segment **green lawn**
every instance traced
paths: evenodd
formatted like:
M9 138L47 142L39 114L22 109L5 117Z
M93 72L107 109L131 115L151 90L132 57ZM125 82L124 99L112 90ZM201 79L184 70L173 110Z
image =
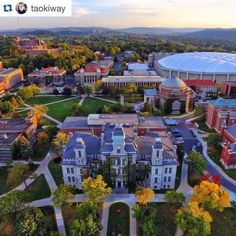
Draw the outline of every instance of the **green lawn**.
M8 174L11 167L7 166L8 167L0 167L0 195L4 194L8 192L12 189L14 188L14 186L12 187L8 187L6 184ZM26 177L27 179L31 174L31 173L37 169L38 165L29 165L29 171Z
M47 198L51 196L51 192L47 182L43 174L39 175L34 182L28 186L27 185L26 191L30 193L31 197L31 201L34 201L39 200L45 198Z
M235 236L236 222L236 208L228 208L221 212L215 212L211 211L211 215L213 216L213 220L211 230L211 236Z
M46 106L49 108L47 109L49 109L47 114L52 117L62 122L64 121L66 117L71 115L72 113L72 106L79 103L80 101L79 97L74 99L66 101L63 101L59 103Z
M44 104L60 101L64 99L71 98L67 96L58 96L52 95L50 96L37 96L30 99L26 102L28 104L32 106L40 104Z
M59 162L55 159L56 160L52 160L49 164L49 166L48 166L51 173L57 185L59 186L59 185L64 183L63 179L62 168L60 164L61 163L57 163Z
M156 217L154 217L154 223L156 226L157 234L155 235L171 236L175 235L176 229L177 228L175 223L174 222L175 215L178 209L181 207L179 203L178 205L167 203L151 203L150 206L150 210L152 213L155 212ZM141 229L144 222L137 222L137 235L140 236L146 236L139 230Z
M109 107L110 107L115 104L114 103L108 102L102 100L91 98L86 98L83 103L82 106L85 107L89 114L96 114L98 110L102 108L105 105Z
M124 203L119 203L119 202L111 205L109 211L108 227L107 236L112 236L113 234L113 232L115 232L115 236L120 235L129 236L130 234L129 235L130 230L129 227L130 222L129 221L129 217L130 211L128 206Z
M46 207L41 207L39 208L42 212L46 218L48 227L48 230L47 235L50 235L52 231L53 232L58 232L58 230L56 220L54 209L52 206L44 206Z

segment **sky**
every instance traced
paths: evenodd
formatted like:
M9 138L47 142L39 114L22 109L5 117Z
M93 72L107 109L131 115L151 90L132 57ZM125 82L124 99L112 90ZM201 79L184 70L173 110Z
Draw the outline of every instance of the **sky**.
M41 28L64 27L84 27L93 26L115 28L140 27L150 27L199 28L213 28L217 27L228 28L236 28L236 0L73 0L72 8L73 13L72 17L42 18L31 18L20 18L0 18L0 30L26 28ZM57 2L66 1L67 0L61 0Z

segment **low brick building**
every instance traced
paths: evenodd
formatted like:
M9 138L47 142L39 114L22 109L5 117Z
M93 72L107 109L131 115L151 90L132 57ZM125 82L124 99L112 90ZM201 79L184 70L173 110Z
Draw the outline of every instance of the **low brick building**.
M217 99L219 100L215 100L209 101L209 103L207 111L207 118L206 123L208 127L214 129L218 132L221 132L223 128L225 128L235 123L236 123L236 99Z
M222 130L222 135L223 141L221 157L221 162L227 170L228 169L236 169L236 124L234 124Z

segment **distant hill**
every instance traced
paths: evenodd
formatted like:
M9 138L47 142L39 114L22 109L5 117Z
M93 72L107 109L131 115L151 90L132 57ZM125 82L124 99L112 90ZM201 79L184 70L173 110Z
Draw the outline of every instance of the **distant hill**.
M129 33L140 34L158 35L168 35L183 34L190 33L198 31L200 31L203 29L193 28L174 28L156 27L132 27L134 28L116 29L116 31Z
M116 29L100 27L67 27L69 28L57 27L59 28L41 29L34 28L30 29L21 29L15 30L1 31L2 35L3 33L10 34L25 34L30 35L44 35L52 33L52 34L63 35L89 34L96 33L94 32L108 33L114 33L121 34L119 33L136 34L157 35L175 35L184 34L188 33L202 30L203 29L189 28L172 28L150 27L137 27L120 29Z
M235 28L229 29L215 28L213 29L207 29L195 32L189 33L185 35L184 36L184 37L191 38L211 39L224 40L232 40L236 38L236 30Z

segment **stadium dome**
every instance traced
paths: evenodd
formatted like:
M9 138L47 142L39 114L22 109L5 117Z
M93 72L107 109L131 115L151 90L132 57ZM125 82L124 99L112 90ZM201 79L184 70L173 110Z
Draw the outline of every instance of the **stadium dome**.
M213 52L193 52L189 53L184 53L176 54L169 56L163 58L155 62L155 68L161 76L166 77L177 77L183 80L194 79L199 79L212 80L217 82L232 81L236 81L236 54L225 53Z

